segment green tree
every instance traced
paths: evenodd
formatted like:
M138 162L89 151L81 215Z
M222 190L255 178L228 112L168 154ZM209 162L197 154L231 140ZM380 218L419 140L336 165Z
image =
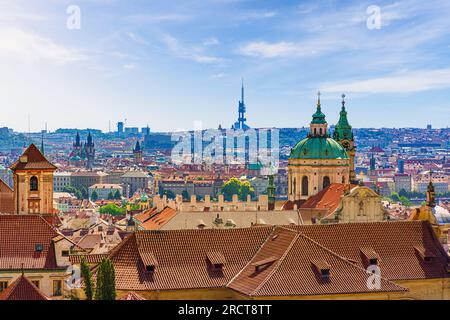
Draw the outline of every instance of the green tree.
M190 196L188 192L186 191L188 190L183 190L182 195L183 200L189 200Z
M84 256L81 259L81 276L83 277L85 286L84 289L85 294L87 300L92 300L94 292L92 277L92 274L88 264Z
M81 187L80 190L82 195L82 199L88 199L89 197L88 191L86 187Z
M254 192L254 188L251 185L249 181L245 181L241 183L241 184L239 192L239 197L242 201L246 201L247 200L247 196L249 195L253 196Z
M411 203L409 199L404 196L400 196L400 197L399 201L403 204L402 205L410 207L408 206L411 206Z
M120 191L119 190L115 190L117 191L114 193L114 199L119 200L120 200L122 196L121 195Z
M96 201L98 200L98 193L94 190L91 194L91 200L95 202Z
M247 195L253 195L254 193L254 189L251 185L249 181L242 181L234 177L225 182L221 189L221 191L224 196L225 200L229 201L233 200L232 199L233 194L237 194L239 199L244 201L247 199Z
M124 214L126 209L118 206L117 205L113 203L110 203L103 206L99 209L99 212L102 214L110 214L114 216Z
M161 190L160 193L161 196L166 195L167 198L170 199L175 199L175 194L170 190Z
M400 202L400 198L398 193L394 192L393 192L390 197L391 198L393 202Z
M113 265L110 259L104 258L101 262L98 269L97 274L97 281L95 295L95 300L116 300L115 274L115 270Z
M222 194L224 195L224 199L227 201L231 201L232 199L232 195L235 194L239 194L241 184L240 180L234 177L225 182L221 189Z

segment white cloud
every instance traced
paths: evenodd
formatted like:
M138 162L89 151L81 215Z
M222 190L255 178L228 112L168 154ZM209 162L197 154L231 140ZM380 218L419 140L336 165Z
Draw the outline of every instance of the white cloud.
M191 17L187 15L175 14L161 14L157 15L147 14L137 14L139 15L134 15L128 16L124 19L131 22L140 23L151 23L155 22L159 23L164 22L181 22L186 21L191 19Z
M206 46L210 46L217 45L219 44L219 40L217 38L213 37L206 39L203 41L203 45Z
M177 39L170 35L166 34L162 37L162 41L167 47L172 54L178 57L192 60L201 63L212 63L221 62L223 59L217 57L205 54L204 53L202 48L194 47L182 46Z
M46 60L58 64L64 64L88 59L85 55L76 50L74 50L58 44L47 38L16 28L6 28L4 29L0 29L0 55L2 55L12 59L18 59L30 63L36 62L42 60Z
M306 41L301 43L289 42L284 41L271 43L263 41L252 42L242 47L238 50L241 54L249 56L258 56L266 58L287 57L287 56L302 57L312 56L334 51L342 48L345 43L337 40L326 40L324 39L319 41Z
M324 92L338 92L367 93L407 93L424 91L436 89L450 88L450 68L445 69L412 71L394 75L344 83L322 85Z

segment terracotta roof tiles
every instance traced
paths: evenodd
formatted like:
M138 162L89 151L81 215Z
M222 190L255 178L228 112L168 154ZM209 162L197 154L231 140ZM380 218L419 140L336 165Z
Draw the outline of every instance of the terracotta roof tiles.
M21 170L29 170L33 169L46 170L56 170L57 167L50 163L39 150L34 144L31 144L24 152L20 158L16 162L12 164L10 168L12 171Z
M29 280L23 275L22 275L17 279L8 287L0 293L0 300L49 300L47 296L43 293Z

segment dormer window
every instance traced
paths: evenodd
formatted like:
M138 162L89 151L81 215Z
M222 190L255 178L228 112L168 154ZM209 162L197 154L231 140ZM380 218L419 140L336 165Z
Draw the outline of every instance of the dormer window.
M155 257L152 252L140 252L141 259L143 264L145 268L145 272L149 273L153 273L158 265L158 263Z
M43 244L35 244L35 251L38 252L42 252L43 250Z
M423 245L418 245L414 247L414 248L424 262L429 263L433 262L435 260L436 256L432 251L425 249Z
M380 258L378 254L371 248L370 247L366 247L364 248L360 248L360 252L361 252L364 258L366 264L371 265L378 265L380 260Z
M224 256L221 252L217 251L213 251L209 252L206 252L206 256L208 263L213 271L222 271L224 266L226 262L226 260Z
M316 272L324 279L328 279L330 276L330 271L331 267L327 262L327 261L321 259L319 260L312 260L311 262Z
M30 179L30 191L38 191L38 178L36 176L32 176Z
M265 259L260 260L253 263L252 262L252 266L255 268L255 272L258 272L268 267L278 260L278 258L273 256Z

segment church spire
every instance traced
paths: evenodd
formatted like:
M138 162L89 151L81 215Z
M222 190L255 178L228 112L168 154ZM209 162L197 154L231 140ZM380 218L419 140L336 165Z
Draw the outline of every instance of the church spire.
M347 112L345 106L345 94L342 94L342 105L340 113L339 121L336 125L335 130L333 136L334 139L338 141L345 140L351 140L353 139L352 128L348 121L347 116Z

